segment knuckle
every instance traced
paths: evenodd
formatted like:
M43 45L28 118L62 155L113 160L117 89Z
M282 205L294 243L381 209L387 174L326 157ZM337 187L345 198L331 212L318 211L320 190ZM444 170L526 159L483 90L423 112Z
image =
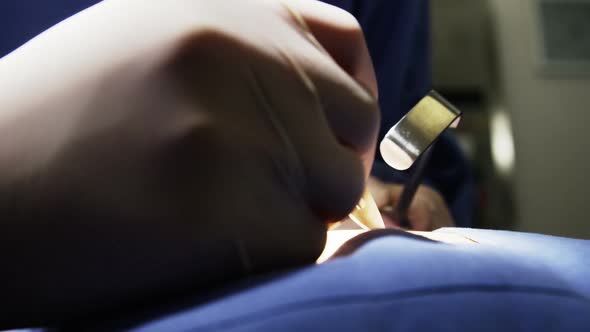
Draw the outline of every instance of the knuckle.
M339 141L343 144L362 154L371 152L376 141L380 123L380 116L379 108L376 101L364 100L360 98L348 103L342 107L328 107L326 114L332 130Z
M339 215L335 216L334 220L339 220L345 218L353 209L359 201L363 193L364 189L364 185L363 176L364 176L363 165L359 162L354 164L354 168L351 170L353 175L348 181L347 186L348 190L347 197L344 198L343 207Z
M316 192L317 196L316 200L323 203L314 209L320 218L325 221L337 221L346 217L355 207L362 195L365 186L363 165L360 159L355 152L342 148L338 155L334 154L335 159L324 172L327 174L326 178L331 177L327 182L323 184L324 188L321 193Z
M359 148L362 153L368 153L372 152L376 143L377 138L380 124L380 113L377 107L371 107L366 110L360 119L356 122L358 127L358 133L362 136L359 139Z
M211 70L225 63L236 60L240 43L231 35L216 28L210 27L184 31L171 38L172 40L164 47L162 60L160 62L160 67L164 72L169 72L183 76L189 73L196 73L203 70ZM199 75L204 77L207 75Z
M334 16L337 16L340 28L344 31L349 32L353 36L362 36L362 31L361 26L359 22L354 15L347 11L343 9L337 7L333 7Z
M380 124L381 120L381 115L378 102L376 99L371 99L373 100L368 101L366 107L367 111L365 115L365 126L367 131L376 135L379 129Z

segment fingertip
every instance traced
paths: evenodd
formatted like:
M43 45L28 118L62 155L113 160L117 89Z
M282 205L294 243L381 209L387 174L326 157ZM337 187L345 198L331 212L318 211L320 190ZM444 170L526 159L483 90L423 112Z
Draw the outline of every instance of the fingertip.
M379 94L377 81L372 61L360 23L352 14L338 7L318 1L302 0L293 0L289 2L288 8L293 7L300 15L305 27L319 44L321 49L329 54L334 61L348 74L352 77L361 88L372 99L377 99Z
M284 4L290 7L292 6L299 11L308 23L321 24L329 24L338 26L342 30L353 32L360 29L360 25L357 19L350 13L345 10L333 5L321 1L309 0L288 0L288 5L285 1Z
M326 160L322 161L323 166L315 167L316 172L308 174L310 182L309 183L312 187L308 188L310 195L310 201L312 209L321 220L328 222L332 222L344 219L354 208L363 194L365 188L364 171L364 167L356 152L354 152L344 147L337 147L331 157L326 155Z

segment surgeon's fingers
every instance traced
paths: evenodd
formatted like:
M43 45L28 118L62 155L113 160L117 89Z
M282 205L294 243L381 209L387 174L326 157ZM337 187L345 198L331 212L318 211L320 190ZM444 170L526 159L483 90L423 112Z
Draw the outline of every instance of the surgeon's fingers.
M356 152L340 144L332 132L324 114L316 86L295 57L279 49L282 59L280 63L270 62L263 58L254 57L251 63L253 73L256 77L255 83L260 91L260 104L270 109L269 116L276 117L274 121L276 129L285 149L293 151L297 158L304 178L303 193L309 206L316 216L325 221L335 221L344 217L350 212L361 195L364 183L363 178L363 167Z
M418 189L408 211L408 218L411 225L411 229L419 231L431 231L443 227L451 227L455 226L452 216L442 196L436 191L422 184Z
M288 10L303 30L308 30L311 39L315 39L319 46L329 54L342 69L363 85L376 97L378 93L377 83L372 62L361 27L356 19L349 13L337 7L316 0L290 0L287 5Z
M336 138L344 145L350 148L363 158L365 169L365 175L368 175L372 161L379 122L378 104L376 99L377 89L373 69L361 29L357 21L349 14L337 8L315 1L299 0L290 2L287 10L305 38L310 39L309 48L298 48L297 59L304 71L312 80L316 88L327 120Z

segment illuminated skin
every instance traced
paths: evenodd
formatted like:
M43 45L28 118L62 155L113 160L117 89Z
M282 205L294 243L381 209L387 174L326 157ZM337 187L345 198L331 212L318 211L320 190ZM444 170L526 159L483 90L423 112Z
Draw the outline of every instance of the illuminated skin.
M379 119L373 70L359 25L347 12L312 0L289 1L290 11L277 0L176 1L107 0L57 25L0 61L0 187L2 227L0 234L0 260L8 272L0 276L1 311L0 328L21 324L49 324L84 313L132 304L187 288L198 288L245 274L313 262L324 247L326 223L347 216L360 198L372 161ZM302 26L296 16L303 17L307 26Z

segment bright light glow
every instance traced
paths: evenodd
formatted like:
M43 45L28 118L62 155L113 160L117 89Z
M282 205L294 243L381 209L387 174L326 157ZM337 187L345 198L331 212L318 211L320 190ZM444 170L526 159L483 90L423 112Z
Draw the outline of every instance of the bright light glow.
M363 229L359 229L357 230L335 230L327 232L327 237L326 244L324 250L321 255L317 260L316 263L320 264L327 260L331 256L347 241L354 237L368 231Z
M363 229L356 229L352 230L336 230L328 231L326 244L323 252L316 262L317 264L321 264L331 257L337 250L349 240L361 234L370 231ZM434 241L457 245L468 245L477 244L477 242L462 235L453 233L451 229L447 230L442 229L432 232L424 232L410 231L408 232L413 234L428 238Z
M492 114L491 123L491 145L493 161L500 174L504 176L509 176L512 172L514 168L515 154L514 142L512 132L511 123L509 118L505 111L501 110L497 110Z

